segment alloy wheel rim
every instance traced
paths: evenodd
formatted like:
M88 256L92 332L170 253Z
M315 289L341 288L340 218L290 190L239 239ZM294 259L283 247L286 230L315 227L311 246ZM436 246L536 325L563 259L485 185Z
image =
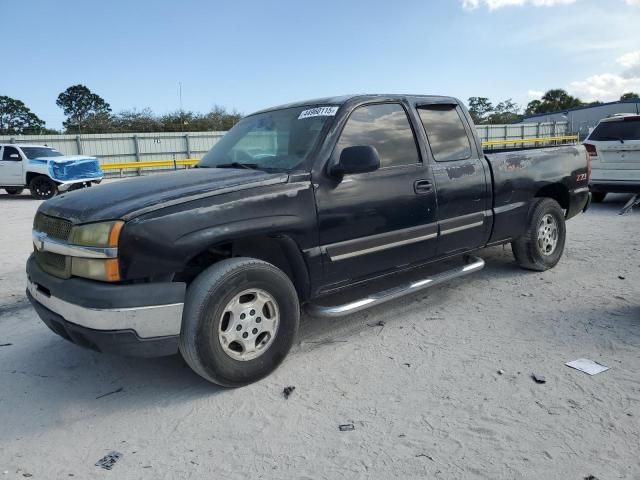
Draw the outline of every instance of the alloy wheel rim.
M252 360L264 354L273 343L279 326L279 308L273 296L263 289L247 289L235 295L226 305L219 322L218 339L223 350L227 355L236 360L243 361Z
M545 214L542 218L538 227L537 242L538 248L541 253L546 256L553 254L557 247L559 235L558 234L558 223L554 216L550 214Z

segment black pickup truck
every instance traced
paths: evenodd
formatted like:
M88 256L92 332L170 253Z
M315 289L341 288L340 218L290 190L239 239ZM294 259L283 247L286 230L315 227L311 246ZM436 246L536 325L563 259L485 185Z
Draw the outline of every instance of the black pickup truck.
M142 356L181 354L196 373L222 386L241 386L266 376L281 363L295 340L302 304L314 315L341 316L482 268L485 262L473 254L484 247L510 243L519 266L540 271L553 267L561 258L565 242L565 221L588 208L589 159L583 146L568 146L485 155L468 112L457 99L437 96L359 95L306 101L265 110L245 117L218 142L193 169L117 181L86 190L67 193L43 203L35 216L33 233L34 251L27 263L28 296L43 321L57 334L75 343L100 351ZM397 285L395 274L454 259L459 262L442 272ZM330 299L356 291L353 287L378 283L385 276L386 289L335 304Z

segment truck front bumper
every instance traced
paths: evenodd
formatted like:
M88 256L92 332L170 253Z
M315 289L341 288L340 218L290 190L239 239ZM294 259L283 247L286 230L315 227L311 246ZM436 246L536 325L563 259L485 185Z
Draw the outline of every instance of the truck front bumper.
M28 283L27 295L42 320L53 332L78 345L102 352L133 356L152 357L177 354L185 290L185 283L154 283L123 285L115 285L76 278L61 279L44 272L31 257L27 264Z

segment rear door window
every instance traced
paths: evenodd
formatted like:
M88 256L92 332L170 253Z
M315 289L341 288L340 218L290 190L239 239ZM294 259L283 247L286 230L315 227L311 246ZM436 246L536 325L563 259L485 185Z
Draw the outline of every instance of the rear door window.
M17 149L13 147L7 146L5 146L4 149L3 153L2 160L11 161L19 161L22 159L21 158ZM11 158L11 155L18 155L18 158Z
M472 153L471 145L461 117L459 113L456 105L446 104L435 104L437 105L419 106L418 111L429 141L430 147L435 160L439 162L463 160L471 157Z
M640 118L635 118L635 117L617 121L601 122L594 130L588 139L595 141L603 141L640 140Z

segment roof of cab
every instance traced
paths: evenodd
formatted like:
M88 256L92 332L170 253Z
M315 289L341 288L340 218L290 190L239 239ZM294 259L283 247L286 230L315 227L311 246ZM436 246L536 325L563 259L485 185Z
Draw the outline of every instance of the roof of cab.
M294 102L264 109L253 113L251 115L282 109L308 106L331 105L342 105L349 101L360 101L364 102L371 101L382 101L405 100L418 103L422 101L427 102L447 102L458 103L458 100L453 97L428 95L398 94L352 94L347 95L319 98Z
M11 143L0 143L0 147L4 146L23 147L47 148L54 149L54 148L47 145L37 144L25 144L19 143L21 144Z

